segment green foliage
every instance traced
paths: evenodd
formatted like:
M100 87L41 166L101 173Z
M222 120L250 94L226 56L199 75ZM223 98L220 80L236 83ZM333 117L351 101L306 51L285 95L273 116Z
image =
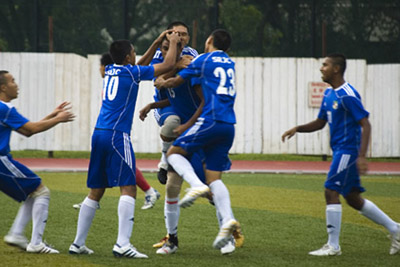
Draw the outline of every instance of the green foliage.
M206 38L212 30L218 27L228 29L234 38L230 53L235 56L282 57L322 57L325 52L330 53L338 50L351 58L365 58L370 63L385 63L400 62L400 16L400 2L395 0L362 0L341 2L333 0L319 1L303 0L299 1L281 0L219 0L193 1L181 0L172 1L162 0L84 0L63 0L43 1L9 0L0 2L0 50L5 51L36 51L41 52L49 50L49 40L48 17L53 17L53 35L55 52L73 52L84 56L95 53L100 54L107 50L111 41L119 39L128 39L132 41L138 53L142 54L156 37L171 22L177 20L183 21L191 27L192 45L202 53ZM321 50L324 42L326 46L326 51ZM322 35L325 28L326 35Z
M117 236L117 210L119 189L108 189L101 203L101 209L97 211L86 244L96 252L92 255L68 256L68 247L75 237L78 212L72 208L72 204L82 201L88 191L85 185L86 173L39 173L44 182L51 190L52 194L48 221L44 239L61 251L60 255L31 255L0 242L0 256L3 266L130 266L134 265L147 266L341 266L398 266L399 255L389 256L390 241L386 238L384 228L374 224L344 204L341 242L343 255L336 257L312 257L307 255L308 251L319 248L327 241L324 216L325 209L322 186L325 178L319 175L272 175L250 174L224 174L224 180L230 192L235 217L241 222L245 236L245 247L236 249L235 253L229 256L221 256L219 251L210 246L217 233L218 226L215 216L215 209L205 199L199 199L193 207L181 210L179 229L180 248L176 254L166 256L156 255L152 245L165 235L165 229L163 217L163 198L158 201L152 210L140 210L145 195L139 190L136 204L134 229L131 241L139 250L149 255L149 259L140 260L118 259L113 257L111 251ZM396 220L400 220L398 209L399 203L400 177L384 177L365 178L365 184L368 190L365 195ZM2 208L0 235L4 236L11 225L19 205L1 192L0 201ZM145 174L150 184L164 195L164 187L159 184L154 174ZM28 228L25 234L30 235Z

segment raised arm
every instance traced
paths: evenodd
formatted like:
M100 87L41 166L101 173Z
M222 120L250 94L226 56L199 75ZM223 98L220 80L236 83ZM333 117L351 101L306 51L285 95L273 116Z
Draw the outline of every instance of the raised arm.
M136 64L139 65L149 65L151 62L158 47L160 46L163 39L168 32L167 30L163 32L153 41L153 42L151 46L149 47L145 53Z
M180 40L178 34L173 32L174 33L168 34L168 38L170 42L170 46L166 55L163 62L158 64L153 65L154 67L154 76L156 77L160 76L160 75L172 70L176 62L177 54L177 45Z
M69 111L70 107L68 102L64 102L59 105L56 109L40 121L36 122L28 122L16 131L25 136L29 137L37 133L45 131L53 127L59 123L62 123L72 121L76 116Z
M285 138L289 139L293 136L294 136L296 132L313 132L322 129L326 125L326 121L318 118L317 119L308 123L303 125L299 125L290 129L283 134L282 137L282 142L285 142Z

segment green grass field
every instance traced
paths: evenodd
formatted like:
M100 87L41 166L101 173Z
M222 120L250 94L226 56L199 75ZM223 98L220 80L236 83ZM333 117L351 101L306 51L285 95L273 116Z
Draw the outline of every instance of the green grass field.
M237 219L241 222L245 236L245 245L230 256L221 256L219 251L212 248L212 243L218 231L215 209L204 199L199 199L193 207L181 210L179 229L180 248L176 254L166 256L156 255L152 245L165 235L165 229L163 215L163 196L153 209L144 211L140 209L144 196L143 192L139 191L136 205L134 230L131 241L140 251L149 255L149 259L122 259L114 258L111 251L117 237L117 206L119 194L118 189L108 190L101 202L101 208L97 212L87 240L87 246L94 250L96 254L73 256L68 254L68 249L75 236L78 211L72 208L72 204L80 202L87 194L86 173L40 173L44 182L52 191L49 216L44 239L60 251L60 255L32 255L0 242L0 266L168 266L400 266L400 255L389 256L390 241L384 228L374 224L344 204L341 243L343 254L337 257L319 258L308 256L307 252L318 248L326 242L327 238L325 227L325 207L323 195L324 176L318 175L224 174L224 180L230 191L233 210ZM368 176L363 179L363 185L368 189L364 196L373 201L394 219L400 222L400 176ZM0 192L1 217L0 224L0 235L5 236L16 214L19 204ZM164 186L159 184L154 174L145 173L146 178L164 197ZM30 237L30 227L26 236Z

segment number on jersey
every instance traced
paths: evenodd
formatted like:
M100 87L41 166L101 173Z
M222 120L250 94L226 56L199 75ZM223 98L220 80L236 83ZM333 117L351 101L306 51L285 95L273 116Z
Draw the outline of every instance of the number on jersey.
M117 94L119 82L119 77L117 76L107 76L109 75L105 76L103 86L103 100L106 100L106 98L110 101L114 100Z
M220 80L219 85L216 92L219 94L234 96L236 94L235 83L235 74L234 69L230 68L226 70L225 69L221 67L216 67L213 73L215 77L220 78ZM228 87L224 86L226 85L227 78L228 76L230 85Z

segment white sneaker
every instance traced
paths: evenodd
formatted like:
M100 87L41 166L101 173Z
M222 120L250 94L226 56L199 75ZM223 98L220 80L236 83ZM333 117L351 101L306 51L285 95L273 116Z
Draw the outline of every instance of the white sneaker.
M148 258L148 256L142 253L138 252L136 248L131 244L128 245L124 247L122 247L117 244L115 244L113 248L113 254L117 257L139 258Z
M328 244L325 244L323 247L317 250L309 252L309 255L318 256L336 256L341 255L341 251L340 247L337 249L336 249Z
M234 231L238 228L240 228L240 223L237 221L233 219L230 220L222 225L218 234L216 238L213 243L213 247L217 249L220 249L226 245L229 241L232 235L233 231Z
M210 192L210 188L208 186L204 185L203 186L193 187L192 187L188 189L186 194L185 195L178 203L179 206L183 208L190 207L198 197L202 196L209 193Z
M72 254L93 254L94 252L94 251L86 247L85 245L79 246L73 243L70 247L69 249L69 253Z
M144 210L152 208L155 204L155 202L160 198L160 194L155 188L154 190L154 194L147 195L145 196L145 200L144 205L140 208Z
M44 243L42 241L41 243L37 245L32 245L34 244L29 243L26 249L27 252L34 253L54 254L59 254L59 251L50 247Z
M392 255L397 254L400 250L400 224L398 224L398 229L399 229L397 233L393 235L390 236L390 237L392 241L389 254Z
M169 254L173 254L174 253L178 250L178 246L177 246L171 242L167 241L163 246L156 251L157 254L165 255Z
M8 244L9 245L18 247L24 250L26 250L26 249L28 245L28 241L26 237L22 235L15 235L9 234L5 236L4 237L4 242Z
M233 238L231 238L226 245L221 248L220 250L222 255L225 255L233 253L235 250L235 246Z

